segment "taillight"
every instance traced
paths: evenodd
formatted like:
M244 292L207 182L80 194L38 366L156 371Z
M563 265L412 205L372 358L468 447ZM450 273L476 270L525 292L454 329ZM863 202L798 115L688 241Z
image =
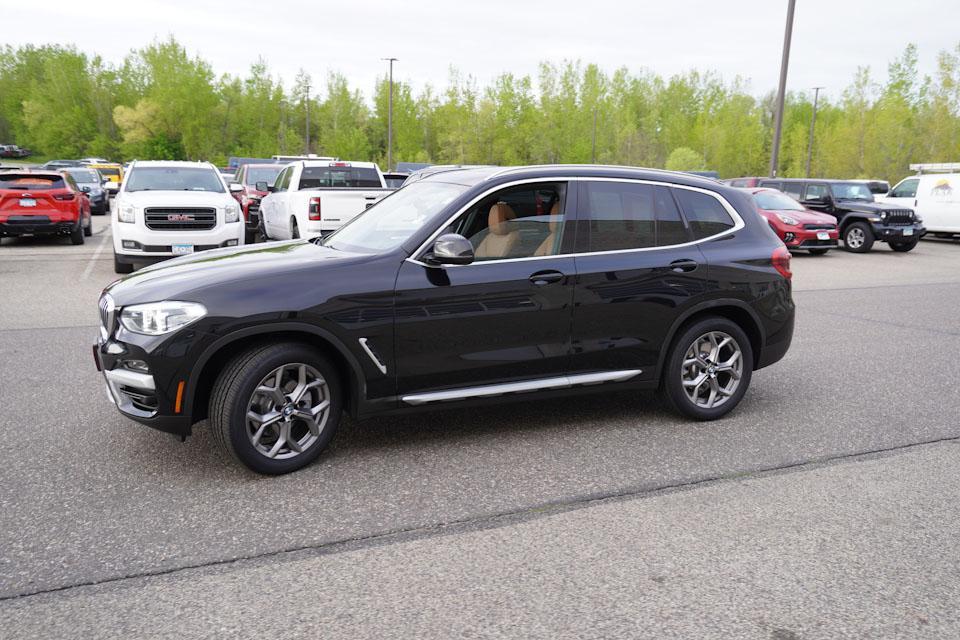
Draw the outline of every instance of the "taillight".
M68 193L56 194L53 196L55 200L62 201L72 201L75 197L74 193L70 192Z
M788 280L792 280L792 273L790 269L791 255L788 249L784 246L780 246L774 250L771 260L773 266L782 276Z
M321 197L311 197L309 199L308 216L310 221L317 221L321 220Z

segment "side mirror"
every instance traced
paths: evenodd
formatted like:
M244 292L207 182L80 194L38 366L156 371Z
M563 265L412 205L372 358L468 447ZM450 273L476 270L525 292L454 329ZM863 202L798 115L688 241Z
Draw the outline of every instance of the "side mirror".
M84 193L90 193L91 189L89 186L81 186L81 191Z
M265 181L259 181L255 183L255 190L262 192L273 192L273 187Z
M472 263L475 258L473 246L466 238L461 235L453 233L448 233L442 235L435 240L432 249L425 257L426 261L432 264L443 265L466 265Z
M244 187L240 184L235 182L231 182L228 186L230 193L238 193L242 191Z

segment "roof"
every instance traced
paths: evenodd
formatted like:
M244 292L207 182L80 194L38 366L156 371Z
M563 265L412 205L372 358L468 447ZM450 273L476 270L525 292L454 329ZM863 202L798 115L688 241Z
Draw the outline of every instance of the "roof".
M725 185L713 179L698 176L688 173L636 167L608 165L592 165L554 164L507 167L497 167L493 166L461 168L451 167L433 167L423 170L426 175L421 179L442 182L448 182L472 186L484 181L506 182L512 179L520 180L532 178L596 177L641 179L655 181L662 181L714 190Z
M139 160L134 162L136 167L165 167L196 168L211 168L216 169L210 163L201 161L170 161L166 160L146 161Z

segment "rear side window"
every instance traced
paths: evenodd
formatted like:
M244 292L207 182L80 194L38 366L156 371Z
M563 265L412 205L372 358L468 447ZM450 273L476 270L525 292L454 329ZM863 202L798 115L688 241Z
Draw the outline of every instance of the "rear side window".
M37 175L10 173L5 174L0 174L0 189L28 190L38 190L61 189L66 187L64 180L61 176L46 175Z
M299 189L322 188L378 188L382 186L376 170L372 168L338 167L305 167L302 172L299 185Z
M584 182L580 219L585 223L588 236L587 251L594 252L635 249L684 243L690 240L687 230L668 189L664 187L638 183L618 182Z
M684 189L674 189L677 200L691 228L694 238L698 240L718 234L733 228L735 224L732 218L717 198L706 193Z

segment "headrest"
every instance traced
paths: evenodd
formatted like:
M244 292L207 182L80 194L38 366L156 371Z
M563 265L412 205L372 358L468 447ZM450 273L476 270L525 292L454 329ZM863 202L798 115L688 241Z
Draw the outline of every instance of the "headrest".
M490 233L497 235L504 235L510 232L509 227L503 223L516 218L516 214L508 204L501 202L497 202L491 208L488 215L488 226Z

